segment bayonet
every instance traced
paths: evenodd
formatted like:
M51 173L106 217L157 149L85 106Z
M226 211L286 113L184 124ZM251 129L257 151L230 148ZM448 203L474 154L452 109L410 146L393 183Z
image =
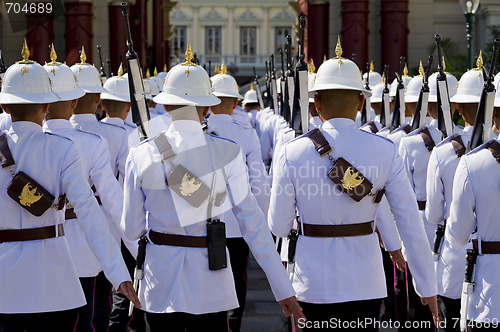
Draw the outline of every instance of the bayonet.
M100 63L100 73L101 77L106 77L107 79L107 75L105 71L104 64L102 58L101 45L97 45L97 47Z

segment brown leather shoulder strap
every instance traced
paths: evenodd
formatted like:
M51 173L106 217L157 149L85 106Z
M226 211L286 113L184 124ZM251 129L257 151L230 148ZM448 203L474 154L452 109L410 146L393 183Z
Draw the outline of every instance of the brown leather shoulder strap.
M376 134L379 131L376 126L374 122L372 121L367 124L370 129L372 133Z
M406 134L409 134L411 131L411 126L407 124L406 123L403 127L402 125L402 130L405 131Z
M500 163L500 144L499 142L495 140L490 144L488 148L498 163Z
M419 133L424 142L425 146L429 152L432 151L435 146L435 142L433 140L427 127L424 127Z
M456 155L460 158L461 156L465 154L466 149L464 144L461 138L461 136L456 136L451 139L451 142L455 151Z
M11 152L8 146L7 139L5 134L4 134L0 136L0 164L2 168L8 167L13 165L16 163L15 162L11 154Z
M332 149L328 142L324 136L318 128L316 128L303 135L310 139L314 145L315 148L321 156L331 151Z

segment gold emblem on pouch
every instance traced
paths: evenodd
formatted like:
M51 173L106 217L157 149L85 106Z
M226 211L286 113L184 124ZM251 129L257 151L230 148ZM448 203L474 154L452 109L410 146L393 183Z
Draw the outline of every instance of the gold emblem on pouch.
M203 183L199 181L197 182L195 177L189 178L189 176L187 172L182 178L182 182L180 187L180 191L183 196L190 196L200 188L202 184Z
M348 190L352 190L363 182L364 178L359 176L359 172L354 172L353 168L349 167L346 171L342 180L341 181L343 187Z
M39 201L43 196L43 194L38 194L38 196L36 192L37 190L36 186L34 189L29 182L23 187L21 194L18 198L21 200L19 201L21 205L29 207L33 204Z

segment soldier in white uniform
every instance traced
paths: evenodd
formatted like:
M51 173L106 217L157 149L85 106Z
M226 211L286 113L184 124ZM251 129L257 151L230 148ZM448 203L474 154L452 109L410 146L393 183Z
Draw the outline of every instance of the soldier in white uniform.
M111 157L110 162L114 177L118 179L120 183L123 183L126 159L128 152L128 146L127 131L122 127L112 124L98 121L95 116L95 112L100 100L100 93L106 92L102 85L100 76L96 68L90 64L86 63L86 56L83 48L80 58L81 62L70 67L76 77L80 87L87 93L80 98L76 107L70 120L74 128L94 133L103 137L107 142ZM94 316L94 326L98 331L107 330L111 308L111 302L110 295L113 287L101 272L97 277L96 288L96 310ZM117 229L111 229L112 233L119 243L122 236L121 232Z
M470 140L480 98L484 84L484 79L480 69L476 68L463 74L460 80L458 90L451 100L456 106L465 122L465 128L461 134L454 134L448 137L434 148L429 159L427 174L427 187L426 191L427 201L425 208L426 218L430 224L439 225L440 232L446 226L446 222L449 218L455 172L461 157L465 152ZM440 319L444 327L439 331L459 331L457 321L460 316L460 301L462 289L462 282L464 278L466 245L459 248L452 248L449 242L443 241L435 257L437 258L436 273L438 284L438 303Z
M372 95L370 98L370 104L374 111L375 116L373 117L371 121L361 126L360 129L369 132L376 134L383 128L380 122L381 107L382 103L382 99L384 87L384 83L380 83L372 87Z
M122 226L127 237L134 241L146 233L149 239L146 249L144 268L145 274L139 289L140 296L143 300L147 323L151 331L164 331L166 325L173 331L200 331L209 326L212 331L227 331L227 311L239 307L229 260L225 269L226 247L213 247L223 243L224 232L221 224L215 221L215 216L220 216L231 209L236 218L238 228L257 260L267 275L276 298L288 316L290 312L299 317L303 317L284 269L276 252L264 216L251 192L243 154L239 146L228 140L203 133L201 123L210 106L216 105L221 101L212 94L209 78L203 68L191 62L192 54L189 47L186 53L186 62L176 66L168 73L162 92L155 98L155 102L163 104L172 117L173 122L167 131L140 144L131 150L127 162L125 186L125 208ZM215 237L221 241L217 242L206 236L215 227L220 227ZM208 254L207 246L219 250L217 256ZM229 224L235 221L223 220Z
M500 309L498 301L500 297L500 247L500 228L498 224L498 197L500 197L500 143L495 140L490 140L461 158L456 170L453 185L453 197L445 232L445 240L453 250L461 250L469 240L474 231L477 238L472 241L478 254L474 272L474 289L469 299L467 320L473 331L480 331L482 327L498 330L498 320L500 316Z
M297 207L301 224L295 257L295 269L291 278L295 291L309 323L298 320L298 327L307 330L330 320L355 321L363 318L378 320L380 307L380 299L386 296L385 281L378 241L373 221L377 212L379 200L384 189L396 219L397 226L408 253L408 262L415 271L414 278L417 291L424 303L429 303L433 315L437 320L436 283L431 254L422 224L413 222L419 218L417 205L397 150L393 143L382 138L357 129L354 122L355 115L365 102L362 94L372 94L363 88L359 70L353 62L337 54L337 58L328 60L319 68L314 86L316 109L325 121L320 130L314 130L286 144L282 150L273 175L269 221L272 233L283 238L291 232ZM375 331L376 325L360 326ZM330 174L335 184L325 174L331 168ZM299 169L308 169L306 176ZM338 166L332 168L332 161Z
M51 56L52 61L44 67L53 85L53 91L60 96L61 100L51 104L43 128L45 132L61 135L74 141L82 155L82 163L90 185L95 189L96 198L110 223L109 228L120 230L119 226L122 212L123 191L113 174L110 164L110 155L106 141L98 135L92 133L74 129L69 120L77 103L77 99L83 96L85 92L79 88L71 69L66 65L56 61L58 57L52 47ZM72 206L67 205L65 215L66 221L65 225L69 248L87 301L87 305L79 309L79 316L76 331L93 331L92 320L94 309L94 298L96 277L102 268L86 241L84 233L78 223L78 219Z
M211 114L207 121L207 127L206 132L216 136L229 139L235 142L241 147L247 167L251 190L255 197L262 212L267 216L270 193L270 180L262 160L259 141L255 130L236 123L231 116L238 100L244 98L239 94L237 84L234 78L227 74L227 69L223 63L220 68L220 73L212 77L214 95L220 99L221 103L210 108ZM224 216L224 220L233 219L227 223L226 236L227 236L226 245L229 251L231 266L234 278L239 305L239 307L229 313L229 331L234 332L240 331L241 323L245 305L246 295L247 266L249 255L249 249L238 227L228 228L232 225L237 226L236 218L230 210Z
M43 67L28 59L29 52L25 43L22 54L24 59L11 66L6 72L0 98L1 107L12 115L12 128L0 137L1 162L0 181L2 189L0 203L0 292L0 330L5 332L16 331L39 332L58 331L62 332L74 330L78 314L77 308L85 305L85 298L66 241L63 209L67 198L78 217L78 222L92 251L97 257L107 276L116 287L140 306L121 257L119 249L111 235L104 216L99 207L90 188L76 143L57 134L42 133L42 122L51 102L57 102L60 98L52 92L49 78Z

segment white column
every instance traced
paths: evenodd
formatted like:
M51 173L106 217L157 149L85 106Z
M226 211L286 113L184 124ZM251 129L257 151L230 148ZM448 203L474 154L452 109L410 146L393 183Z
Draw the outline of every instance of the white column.
M262 28L261 34L262 38L261 46L262 45L261 51L260 53L264 55L264 57L268 56L269 50L269 34L271 31L269 27L269 6L263 6L263 15L264 13Z
M227 40L227 53L228 58L227 59L228 63L232 60L234 53L235 55L234 44L234 32L233 34L234 28L234 6L230 5L228 5L228 18L227 31L228 31L226 40Z
M193 12L193 19L192 30L193 28L192 37L192 47L195 49L201 49L199 43L198 39L199 29L199 6L195 5L192 6Z

